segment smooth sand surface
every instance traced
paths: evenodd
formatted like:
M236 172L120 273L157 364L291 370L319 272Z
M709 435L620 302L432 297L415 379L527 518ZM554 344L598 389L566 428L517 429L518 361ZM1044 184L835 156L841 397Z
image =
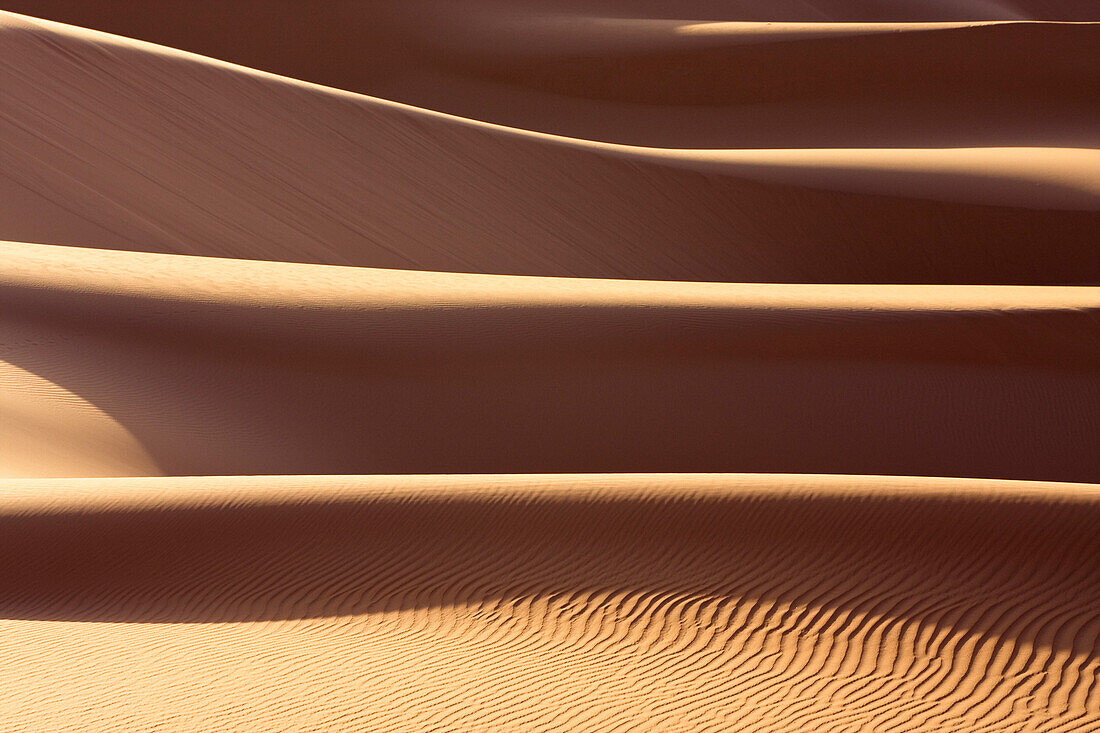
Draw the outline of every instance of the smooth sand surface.
M1100 730L1100 27L1100 6L1083 0L602 0L99 2L24 0L0 13L0 731L951 731L1073 733Z

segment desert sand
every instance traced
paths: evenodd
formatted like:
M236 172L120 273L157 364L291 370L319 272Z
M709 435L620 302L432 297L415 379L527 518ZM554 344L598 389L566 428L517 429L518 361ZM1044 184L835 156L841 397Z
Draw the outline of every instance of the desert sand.
M1100 28L1100 7L1083 0L752 0L448 2L92 2L24 0L0 15L0 731L1058 731L1100 731Z

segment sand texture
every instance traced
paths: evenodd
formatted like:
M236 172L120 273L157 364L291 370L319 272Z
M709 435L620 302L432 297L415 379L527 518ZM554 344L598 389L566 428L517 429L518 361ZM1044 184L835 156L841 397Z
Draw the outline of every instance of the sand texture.
M225 2L28 0L4 3L0 21L0 731L630 731L1087 733L1100 730L1100 9L1086 0L621 0Z

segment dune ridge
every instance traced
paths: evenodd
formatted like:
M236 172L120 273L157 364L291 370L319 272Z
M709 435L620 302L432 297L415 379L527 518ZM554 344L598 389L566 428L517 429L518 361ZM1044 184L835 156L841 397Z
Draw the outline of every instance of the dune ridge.
M1080 733L1100 727L1100 257L1100 8L1083 0L599 0L100 2L14 0L0 12L0 683L0 731L746 731Z
M876 134L925 135L924 144L936 144L960 124L974 143L998 134L1082 136L1095 142L1094 126L1088 123L1089 89L1095 89L1093 29L1070 23L1100 20L1095 4L1079 1L1056 6L1049 1L1015 11L1003 3L864 3L836 2L831 9L800 2L784 9L779 3L687 3L649 7L638 3L494 2L425 2L327 3L304 10L293 3L255 3L241 0L199 7L192 3L113 3L109 10L88 3L29 1L8 8L118 33L331 86L519 127L623 142L683 146L685 138L710 141L705 147L730 147L776 130L779 142L756 147L805 146L821 129L828 96L845 89L846 105L879 119L859 126L842 117L832 132L860 145ZM578 103L568 94L545 94L547 84L565 91L630 96L653 103L657 89L681 99L694 92L696 106L723 86L764 95L800 89L810 105L739 111L736 94L727 99L735 105L703 112L684 105L663 111L653 104L609 107ZM754 39L758 30L770 37L798 32L808 44L745 51L748 55L724 56L723 44ZM805 38L855 30L891 32L882 39ZM1009 87L1017 101L1029 100L1026 129L1003 97ZM256 30L244 37L230 29L244 24ZM816 113L815 126L803 123L808 111ZM676 47L695 53L674 55ZM1085 123L1067 129L1070 119Z
M0 247L0 301L4 309L0 358L93 404L145 448L104 465L106 473L147 473L147 453L168 474L658 471L740 471L933 475L1096 481L1100 476L1094 445L1100 402L1095 376L1100 364L1100 299L1093 287L783 285L620 281L415 272L118 252L8 242ZM42 459L40 476L58 475L52 460ZM35 462L23 447L21 466Z
M0 79L13 112L3 119L6 140L0 189L10 204L0 208L0 235L9 239L132 250L432 270L684 280L1018 284L1096 282L1098 265L1089 234L1100 220L1096 207L1100 168L1094 152L1059 149L909 150L890 156L876 150L675 150L632 147L510 129L317 87L162 48L8 14L3 31L9 62L0 64Z

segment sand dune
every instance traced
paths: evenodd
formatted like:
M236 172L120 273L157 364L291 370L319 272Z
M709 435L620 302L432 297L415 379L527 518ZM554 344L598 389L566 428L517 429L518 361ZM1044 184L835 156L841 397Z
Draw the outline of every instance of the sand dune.
M1091 730L1100 724L1097 686L1100 583L1095 564L1099 495L1096 486L926 479L793 476L543 476L127 479L8 483L0 501L0 545L16 570L3 579L4 644L5 718L21 730L68 730L81 709L81 726L95 729L464 730L1020 730ZM171 712L146 702L171 699Z
M1079 23L1100 20L1096 3L942 2L812 3L698 3L454 2L242 2L112 2L108 7L86 2L32 0L5 7L171 46L293 77L480 120L579 138L662 147L777 148L1032 146L1097 147L1097 26Z
M1100 730L1100 227L1100 8L1083 0L604 0L93 2L19 0L0 14L0 731L947 731L1057 733Z
M3 27L0 86L11 110L0 123L9 146L2 151L0 235L9 239L148 251L367 266L516 274L685 280L1016 284L1096 282L1100 277L1093 234L1100 220L1100 164L1095 151L1028 147L950 151L816 150L688 150L617 145L506 128L312 86L151 45L9 15ZM1092 36L1098 26L1078 26Z
M104 251L11 243L1 246L0 301L5 313L2 358L110 414L116 431L132 433L166 474L657 471L740 471L938 475L1100 481L1100 455L1094 450L1100 402L1100 294L1092 287L751 285L537 278L376 270ZM146 457L128 468L120 457L105 475L147 473ZM47 452L39 475L64 475Z

